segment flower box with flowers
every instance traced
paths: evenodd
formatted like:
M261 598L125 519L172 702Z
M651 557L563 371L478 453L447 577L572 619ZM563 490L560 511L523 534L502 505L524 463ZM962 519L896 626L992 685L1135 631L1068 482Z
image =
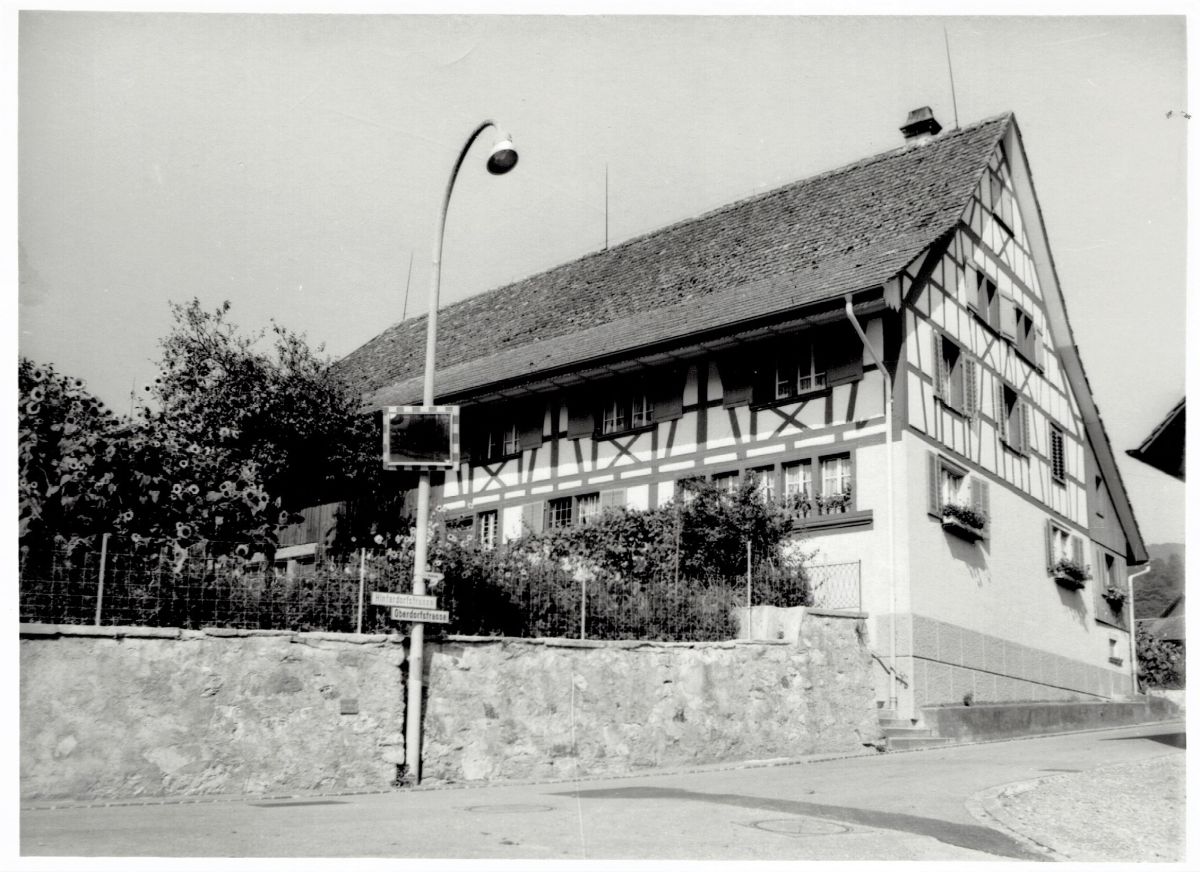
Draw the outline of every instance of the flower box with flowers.
M1103 597L1112 609L1117 610L1122 608L1127 598L1127 593L1122 589L1109 585L1102 594Z
M1060 558L1051 568L1050 572L1055 582L1069 590L1080 590L1086 585L1086 581L1091 577L1088 568L1070 558Z
M987 521L986 516L967 506L952 503L948 503L942 506L942 528L970 541L974 541L984 538Z

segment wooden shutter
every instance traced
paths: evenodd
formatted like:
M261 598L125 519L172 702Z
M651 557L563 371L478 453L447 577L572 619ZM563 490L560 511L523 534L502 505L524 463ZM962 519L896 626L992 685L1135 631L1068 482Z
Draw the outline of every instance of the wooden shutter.
M543 432L545 413L545 407L541 401L530 401L521 405L518 415L518 446L520 450L534 449L541 446L543 439Z
M470 464L477 453L480 460L484 459L482 450L478 447L480 441L483 437L485 422L477 407L463 407L460 416L460 462Z
M1011 340L1015 340L1016 336L1016 313L1015 302L1012 298L1002 295L1000 302L1000 328L1002 335Z
M602 511L609 508L617 508L626 506L626 488L603 490L600 493L600 506Z
M593 436L595 431L595 410L594 405L583 390L571 394L568 398L568 418L567 437L575 439Z
M1083 565L1083 541L1081 537L1077 536L1071 536L1071 551L1072 559L1078 564Z
M987 482L977 477L972 477L970 481L970 490L971 506L974 511L978 512L984 516L990 519L989 494L989 487Z
M940 519L942 506L941 501L939 467L937 455L930 450L927 455L928 483L929 487L928 496L928 513Z
M1045 524L1046 567L1048 572L1051 570L1055 562L1054 555L1054 524L1048 519Z
M747 361L739 355L727 354L718 361L718 371L721 379L723 392L722 399L722 407L729 408L747 404L751 401L753 385L753 372Z
M945 367L943 353L943 336L939 333L935 333L933 346L934 364L934 394L936 398L946 399L945 394Z
M1022 399L1018 401L1020 424L1021 431L1019 435L1020 441L1020 449L1021 453L1025 454L1029 453L1031 444L1030 425L1030 409L1027 402Z
M1035 339L1034 356L1035 364L1038 370L1044 371L1046 363L1045 359L1044 332L1040 329L1035 329Z
M1003 382L997 379L995 385L995 397L996 423L1001 440L1007 441L1008 431L1007 411L1005 401L1005 388Z
M654 403L654 418L655 422L668 421L680 418L683 413L683 393L685 372L674 367L655 372L656 383L650 393Z
M524 529L531 533L537 533L543 530L545 518L545 501L537 501L522 506L522 520Z
M964 357L963 361L964 395L964 413L968 416L973 418L979 413L979 402L977 381L978 377L978 367L975 360Z
M823 341L828 362L827 375L827 385L834 386L860 380L863 375L863 344L851 325L847 324L840 328L828 330L828 339Z
M982 314L986 312L986 300L982 295L982 284L980 273L976 270L972 269L969 273L974 277L975 287L967 289L967 303L969 308L978 313Z

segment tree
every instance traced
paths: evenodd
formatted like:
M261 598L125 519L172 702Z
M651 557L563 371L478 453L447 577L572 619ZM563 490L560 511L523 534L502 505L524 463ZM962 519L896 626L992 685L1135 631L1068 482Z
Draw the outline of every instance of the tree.
M229 302L207 312L195 298L188 304L172 304L173 329L162 341L161 373L151 392L157 408L145 407L127 440L137 484L143 491L138 510L122 515L121 528L137 540L171 540L182 547L202 539L248 550L273 545L277 528L290 522L296 509L341 497L356 489L371 492L386 489L380 471L377 423L369 416L359 414L352 397L330 369L329 362L300 335L273 324L270 352L259 350L265 334L244 335L228 320Z
M58 373L53 366L39 364L22 356L18 366L18 515L20 544L24 552L45 552L48 548L81 540L111 528L121 511L126 468L120 448L125 431L121 421L87 390L83 380Z

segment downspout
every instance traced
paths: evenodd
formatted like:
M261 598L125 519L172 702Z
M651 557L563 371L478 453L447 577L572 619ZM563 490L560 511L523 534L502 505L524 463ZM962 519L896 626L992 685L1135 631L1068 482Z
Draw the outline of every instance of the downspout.
M895 521L894 504L892 410L892 389L890 375L885 366L881 355L869 341L853 310L852 295L846 294L845 299L845 313L865 347L869 352L883 378L885 415L886 472L887 482L886 492L887 508L886 512L888 535L888 570L891 605L890 636L890 654L889 703L894 715L899 717L897 685L897 598L895 568Z
M1136 695L1139 691L1138 680L1138 664L1136 644L1136 630L1135 609L1134 580L1150 571L1153 567L1148 563L1145 567L1132 575L1127 576L1129 588L1129 628L1128 632L1130 648L1131 682L1132 693Z

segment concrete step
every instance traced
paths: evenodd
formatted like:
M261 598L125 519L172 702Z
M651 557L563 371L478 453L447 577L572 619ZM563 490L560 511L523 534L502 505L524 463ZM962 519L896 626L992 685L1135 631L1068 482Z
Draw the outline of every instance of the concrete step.
M907 750L942 746L952 744L949 739L934 736L914 737L900 736L894 737L888 736L887 741L888 750Z
M884 735L889 739L898 738L930 738L934 737L934 733L930 729L922 727L890 727L883 730Z
M895 728L901 728L924 727L923 722L918 718L885 718L879 718L880 727L885 730Z

